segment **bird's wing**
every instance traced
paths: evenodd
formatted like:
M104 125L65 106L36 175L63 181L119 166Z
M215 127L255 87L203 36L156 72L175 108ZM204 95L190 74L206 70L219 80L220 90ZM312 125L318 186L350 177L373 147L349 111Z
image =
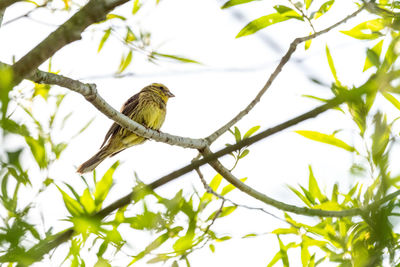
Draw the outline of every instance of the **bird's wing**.
M132 118L132 114L137 106L138 106L139 100L139 92L128 99L123 105L121 109L121 113L131 118ZM101 148L103 147L110 137L117 133L121 128L122 127L118 124L114 122L108 131L101 146L99 147Z

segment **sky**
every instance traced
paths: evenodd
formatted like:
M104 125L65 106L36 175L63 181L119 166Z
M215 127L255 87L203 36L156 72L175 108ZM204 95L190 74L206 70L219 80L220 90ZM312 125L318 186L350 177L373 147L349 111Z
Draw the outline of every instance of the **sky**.
M138 52L133 54L133 60L126 72L135 74L119 79L111 77L118 67L121 55L125 50L113 35L98 54L97 48L102 35L93 31L105 25L91 26L83 35L83 39L60 50L52 59L52 70L60 70L60 74L89 83L95 83L101 96L118 110L125 100L151 82L162 82L176 95L168 103L167 118L161 130L171 134L196 138L207 136L231 119L251 101L263 86L293 39L310 33L309 25L291 21L272 26L252 36L235 39L236 35L248 21L273 12L271 1L258 1L227 10L220 10L221 1L163 0L157 6L150 0L128 23L151 33L152 46L160 52L184 56L199 61L201 65L160 61L155 64L150 63ZM313 167L314 173L328 193L336 181L345 189L354 182L348 171L354 159L351 154L343 150L313 142L295 134L293 130L313 130L330 133L339 128L345 129L339 136L350 143L355 142L350 133L355 127L349 117L337 111L329 111L322 115L262 141L251 147L249 155L240 161L234 173L238 178L248 177L247 184L276 199L293 204L301 204L287 186L307 185L309 164ZM260 125L262 130L287 120L320 104L301 95L330 96L330 89L311 82L310 78L317 78L328 85L333 81L325 55L325 47L327 43L335 60L341 82L350 86L362 83L367 75L362 73L366 48L360 49L359 43L336 30L313 41L309 50L305 51L302 44L257 106L237 126L243 132L256 125ZM257 211L239 209L231 215L217 221L213 227L216 232L231 234L234 238L227 242L216 244L216 253L212 254L208 248L197 251L190 258L192 266L265 266L279 249L276 238L268 233L279 225L287 226L273 217ZM64 181L72 184L77 191L85 189L75 169L96 152L112 122L79 95L70 91L62 107L62 114L74 111L65 129L56 135L59 140L67 140L93 117L94 121L84 133L70 142L68 148L47 175L61 185ZM187 164L197 155L197 151L151 141L140 146L134 147L104 161L96 170L102 174L117 159L123 162L115 174L115 185L108 198L108 203L129 192L134 183L134 172L146 184ZM58 11L54 15L41 11L32 14L33 20L23 19L7 24L8 21L24 13L32 7L29 3L19 3L7 9L0 32L0 61L11 63L13 57L19 58L69 17ZM53 211L46 215L46 220L58 231L70 225L62 220L67 215L56 187L43 195L38 209ZM187 196L191 194L193 186L200 192L205 192L196 174L192 172L160 188L157 192L165 196L173 196L182 187ZM332 9L315 23L317 30L323 29L354 11L357 7L352 1L337 1ZM228 197L236 202L254 207L262 207L282 218L282 213L237 191ZM228 132L210 147L215 151L234 141ZM149 237L139 232L131 240L134 247L141 248ZM36 99L34 113L43 114L47 109L41 99ZM209 182L216 173L209 166L200 168ZM114 13L129 14L133 5L129 2ZM348 30L361 21L362 17L342 26L339 30ZM260 237L241 239L247 233L261 233ZM228 155L221 160L228 166L232 166L233 160ZM32 88L32 83L26 82L20 87L22 91ZM143 260L136 266L147 266ZM61 248L55 255L64 255ZM54 87L55 92L67 90ZM47 260L47 266L57 266ZM288 5L287 1L275 2ZM293 254L295 258L300 259L299 254ZM26 201L32 200L28 193ZM312 219L300 217L308 222ZM316 6L322 1L314 1ZM47 65L40 67L46 71ZM42 181L34 181L38 186ZM366 47L373 43L365 42Z

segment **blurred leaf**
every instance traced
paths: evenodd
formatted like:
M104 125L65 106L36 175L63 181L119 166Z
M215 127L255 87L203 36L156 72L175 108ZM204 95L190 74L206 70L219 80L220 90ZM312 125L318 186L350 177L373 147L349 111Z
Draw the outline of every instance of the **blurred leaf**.
M127 31L125 39L125 42L129 44L130 43L136 40L137 40L137 38L130 28L131 27L127 27Z
M235 185L230 184L226 185L223 189L222 188L221 195L224 196L231 191L237 187L233 186ZM247 179L247 177L243 178L239 180L244 183Z
M312 195L319 200L320 204L321 203L327 200L326 196L324 196L321 192L316 179L313 173L311 165L309 165L309 191L311 195Z
M159 236L153 241L141 252L135 256L134 255L134 259L130 262L128 266L129 266L141 259L152 251L157 248L170 238L170 234L168 232Z
M235 141L238 142L242 140L240 130L239 131L238 127L235 126L234 129L234 133Z
M9 92L11 91L12 87L13 76L12 69L8 67L0 67L0 98L1 108L2 118L5 118L7 112L9 100Z
M179 56L167 54L155 52L153 52L152 55L160 57L172 59L178 61L185 63L187 63L202 64L199 62L194 60Z
M294 18L299 19L303 19L301 15L300 15L296 12L294 10L284 13L275 13L260 17L260 18L254 20L249 23L243 28L239 32L236 37L237 38L253 34L258 31L274 24L288 20Z
M40 136L39 139L34 139L33 137L27 136L25 138L26 142L30 148L31 152L35 159L39 167L42 169L46 168L48 163L46 153L44 139Z
M93 118L89 120L76 134L74 134L72 138L74 138L78 136L88 128L94 120L96 118Z
M34 88L33 97L37 96L41 96L44 100L47 100L48 98L49 92L51 88L51 85L47 84L41 84L35 83Z
M383 39L377 43L372 49L368 49L367 54L367 58L366 58L364 66L363 71L365 71L371 67L375 65L375 66L379 67L380 63L379 58L382 50L383 40Z
M317 12L313 13L311 16L312 19L316 19L320 17L330 10L331 6L334 4L334 0L330 0L328 1L327 1L321 5Z
M309 139L320 142L335 146L346 150L352 152L357 152L355 148L349 145L343 141L337 138L332 135L329 135L314 131L298 130L300 131L294 131L297 133Z
M186 250L191 248L193 245L194 232L188 232L186 235L181 237L174 243L173 248L175 252L179 252L181 253Z
M81 197L80 198L80 202L83 207L88 214L90 214L94 212L96 208L95 205L94 199L92 197L88 188L86 189L85 189Z
M259 234L251 233L249 234L247 234L241 237L242 238L246 238L257 237L258 235Z
M305 50L308 50L309 49L311 45L312 39L308 39L310 40L305 41ZM310 35L313 33L308 34Z
M336 71L334 64L333 59L330 52L329 48L326 44L326 53L329 66L332 74L334 78L337 85L340 86L341 84L339 80L338 79Z
M111 33L112 28L111 27L107 29L104 34L99 44L99 46L97 52L100 52L103 47L105 43L108 39Z
M107 20L112 19L119 19L125 21L127 20L126 17L116 14L107 14L106 16Z
M278 235L291 234L298 234L299 232L299 230L293 227L289 228L278 228L272 231L271 233Z
M217 191L218 188L222 180L222 176L218 173L217 173L212 180L209 185L210 187L213 191Z
M305 6L306 4L306 8L307 10L310 6L313 0L304 0Z
M358 39L365 40L372 40L377 38L383 35L383 34L379 32L380 30L384 29L386 25L385 26L386 22L384 20L384 19L378 18L380 19L376 19L363 22L356 26L350 30L346 31L340 31L343 33L349 36Z
M396 108L400 110L400 101L392 95L391 94L384 91L381 92L381 93L388 101L392 103L392 105L396 107Z
M60 187L56 185L60 192L61 192L64 202L65 205L70 214L75 217L76 216L78 216L84 214L84 211L82 207L79 202L70 197L70 196L63 191Z
M237 206L231 206L227 207L223 207L221 212L218 210L214 212L208 217L207 221L212 220L213 220L218 212L219 212L218 218L221 218L227 216L237 209Z
M19 123L18 123L15 121L8 118L3 118L5 119L0 120L0 126L4 131L16 134L23 136L30 136L29 130L28 129L25 124Z
M230 0L226 2L221 8L222 9L228 8L234 6L247 3L252 2L257 0Z
M137 13L141 6L141 2L140 4L139 0L134 0L134 4L133 6L132 13L133 15Z
M130 65L132 58L132 50L130 50L128 54L128 55L122 57L121 60L117 73L121 73Z
M247 149L246 149L239 155L239 159L243 158L249 154L249 150Z
M293 187L289 185L288 184L288 188L298 196L306 205L310 207L313 206L310 204L312 204L309 199L302 194L296 189Z
M260 129L260 126L255 126L253 127L246 132L243 137L243 139L245 139L253 135L256 131Z
M59 158L61 154L65 149L68 145L67 143L63 143L63 142L56 145L53 145L52 147L52 151L53 151L56 157L56 159L60 159Z
M215 246L212 244L210 244L209 247L212 253L215 253Z
M112 185L114 172L118 166L120 161L116 161L107 171L103 176L101 180L97 182L95 187L94 196L95 204L98 211L101 207L101 205L105 199Z

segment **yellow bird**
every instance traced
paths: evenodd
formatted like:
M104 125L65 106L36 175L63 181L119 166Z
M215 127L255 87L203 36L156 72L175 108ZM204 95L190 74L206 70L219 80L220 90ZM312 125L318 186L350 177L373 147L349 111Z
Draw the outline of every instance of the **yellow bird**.
M165 120L166 110L166 105L169 98L174 96L167 87L159 83L154 83L145 87L141 91L130 98L125 102L120 112L146 127L155 130L159 130ZM127 148L136 145L141 144L146 141L146 138L139 136L115 123L113 123L106 135L102 145L100 146L100 150L92 157L81 165L77 170L78 173L84 173L94 170L106 157L113 156Z

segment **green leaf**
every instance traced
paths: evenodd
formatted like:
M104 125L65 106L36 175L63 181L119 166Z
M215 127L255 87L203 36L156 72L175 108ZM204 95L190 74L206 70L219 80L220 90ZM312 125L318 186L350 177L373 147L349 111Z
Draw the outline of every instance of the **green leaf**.
M304 0L305 6L306 4L306 8L307 10L310 6L313 0Z
M314 131L298 130L300 131L294 131L297 133L309 139L320 142L335 146L346 150L352 152L357 152L355 148L349 145L343 141L337 138L332 135L329 135Z
M267 267L271 267L275 265L281 258L281 254L279 250L275 255L273 259L268 263Z
M296 236L299 232L299 230L293 227L289 228L279 228L272 231L273 234L281 235L288 234L296 234Z
M387 21L386 23L384 19L378 18L380 19L376 19L363 22L356 26L350 30L346 31L341 31L342 33L354 38L364 40L372 40L377 38L381 36L383 36L383 34L379 32L381 30L385 28Z
M66 143L61 142L61 143L52 146L52 150L54 153L56 157L56 159L60 159L59 158L61 154L66 148L69 145Z
M309 199L302 194L296 189L293 187L289 185L288 184L288 188L300 198L307 206L311 207L312 205L312 204Z
M255 126L251 128L244 134L243 139L245 139L253 135L256 131L260 129L260 126Z
M134 0L134 4L133 6L132 13L133 15L136 14L142 5L139 1L140 0Z
M116 73L121 73L130 65L132 58L132 50L130 50L127 56L123 56L121 60L119 68L118 67L118 72Z
M311 165L309 165L309 191L311 195L319 200L320 202L321 203L327 200L327 199L321 192L316 179L313 173Z
M329 11L334 2L334 0L329 0L321 5L317 12L313 13L311 16L312 19L316 19L320 17L325 14L325 13Z
M214 244L209 244L209 247L212 253L215 253L215 248Z
M310 40L305 41L305 50L308 50L309 49L311 45L312 39L308 39ZM313 33L308 34L310 35Z
M127 20L126 17L116 14L107 14L106 17L107 20L114 19L119 19L123 21L126 21Z
M173 248L175 252L181 252L185 251L193 246L193 243L194 233L190 231L191 232L187 231L189 232L184 236L181 237L174 243Z
M98 51L96 52L100 52L103 46L109 37L111 33L112 28L108 28L105 32L99 44Z
M33 97L40 96L45 100L49 99L48 98L49 92L51 88L51 85L47 84L41 84L35 83L34 88Z
M61 193L64 201L64 203L69 213L73 216L78 216L84 214L84 211L80 203L72 198L67 194L58 186L57 187Z
M223 196L230 192L231 191L236 188L234 185L230 184L226 186L222 189L221 194ZM244 183L247 179L247 177L243 178L239 180L242 181Z
M258 235L254 233L249 233L251 234L247 234L241 237L242 238L246 238L257 237Z
M235 126L234 129L234 133L235 141L237 142L241 141L242 137L241 139L241 134L239 129L237 129L239 128Z
M396 108L400 110L400 101L391 94L387 92L383 91L381 91L381 93L388 101L392 103L392 105L396 107Z
M228 8L234 6L247 3L254 1L257 1L255 0L230 0L226 2L221 8L222 9Z
M185 63L188 63L201 64L200 62L187 58L175 55L165 54L163 53L153 52L152 55L155 56L167 58L171 59Z
M332 74L334 78L337 85L340 86L341 84L339 80L338 79L336 71L334 64L333 59L330 52L328 45L326 45L326 53L329 66Z
M95 202L90 193L89 189L87 187L80 198L80 202L82 206L88 214L90 214L94 212L96 208L95 206Z
M1 108L2 118L5 118L7 112L9 100L9 92L10 92L12 88L13 74L12 69L9 67L1 67L0 65L0 98Z
M218 173L217 173L212 180L209 185L210 187L213 191L217 191L218 188L222 180L222 176Z
M243 158L249 154L249 150L247 149L246 149L239 155L239 159Z
M275 13L267 15L254 20L249 23L243 28L239 32L236 37L237 38L253 34L258 31L274 24L285 21L291 19L291 17L286 16L279 13Z
M367 54L367 58L366 58L364 66L363 71L365 71L374 65L378 67L380 64L379 58L382 50L383 40L383 39L377 43L372 49L368 49Z
M27 136L26 135L25 140L26 142L30 148L31 152L35 159L39 167L42 169L46 168L48 163L47 158L45 147L44 139L40 136L39 139L34 139L33 137Z
M101 207L102 202L104 201L112 185L114 172L118 166L120 161L116 161L107 171L103 176L101 180L96 183L94 194L95 204L97 208L98 211Z

